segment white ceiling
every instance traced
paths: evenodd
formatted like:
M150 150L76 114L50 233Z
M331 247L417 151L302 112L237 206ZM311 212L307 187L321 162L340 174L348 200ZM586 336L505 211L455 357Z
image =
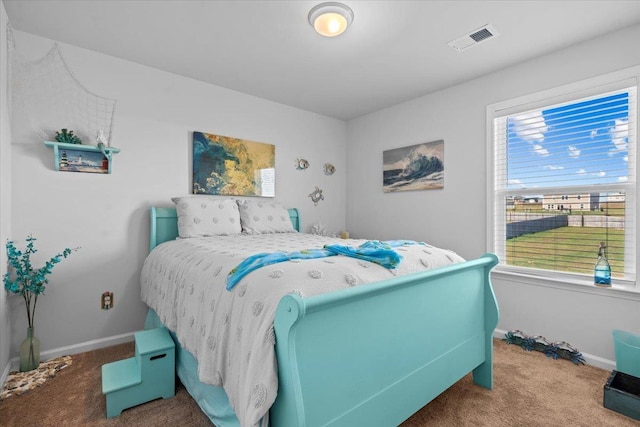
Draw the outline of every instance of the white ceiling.
M640 1L365 1L343 0L354 12L354 22L345 34L335 38L325 38L317 35L307 21L308 10L322 1L112 1L3 0L13 28L285 104L345 120L353 118L454 85L549 52L632 25L640 23ZM500 35L460 53L445 43L486 25L493 25Z

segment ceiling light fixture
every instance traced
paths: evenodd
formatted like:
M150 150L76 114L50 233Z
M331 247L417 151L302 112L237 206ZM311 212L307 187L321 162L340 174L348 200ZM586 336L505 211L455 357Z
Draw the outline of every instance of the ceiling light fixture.
M309 22L319 34L328 37L334 37L343 33L351 23L354 17L353 11L347 6L341 3L333 2L325 2L318 5L311 9L308 16Z

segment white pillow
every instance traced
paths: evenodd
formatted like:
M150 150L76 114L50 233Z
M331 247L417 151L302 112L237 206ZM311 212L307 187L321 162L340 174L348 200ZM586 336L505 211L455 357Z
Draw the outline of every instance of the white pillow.
M241 228L239 211L238 206L234 199L226 199L197 195L192 196L176 197L171 199L175 203L178 219L178 233L180 238L211 236L222 235L233 235L241 233Z
M281 204L273 201L251 200L237 200L240 211L240 216L243 232L250 234L275 233L282 232L295 232L295 230L289 216L288 210Z

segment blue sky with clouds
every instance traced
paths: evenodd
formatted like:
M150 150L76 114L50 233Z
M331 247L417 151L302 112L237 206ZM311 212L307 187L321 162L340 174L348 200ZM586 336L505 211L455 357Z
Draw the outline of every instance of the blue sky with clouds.
M540 187L606 184L622 183L628 181L628 141L629 97L627 91L597 98L525 113L509 117L507 122L508 144L507 189L521 188L533 190Z

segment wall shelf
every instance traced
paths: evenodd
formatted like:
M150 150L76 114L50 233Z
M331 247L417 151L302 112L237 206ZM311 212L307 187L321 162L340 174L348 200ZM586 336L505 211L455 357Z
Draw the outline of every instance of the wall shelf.
M112 155L120 152L120 149L113 147L108 147L103 144L96 146L77 144L62 143L53 141L44 141L45 146L53 148L54 158L54 166L56 171L62 171L111 174Z

